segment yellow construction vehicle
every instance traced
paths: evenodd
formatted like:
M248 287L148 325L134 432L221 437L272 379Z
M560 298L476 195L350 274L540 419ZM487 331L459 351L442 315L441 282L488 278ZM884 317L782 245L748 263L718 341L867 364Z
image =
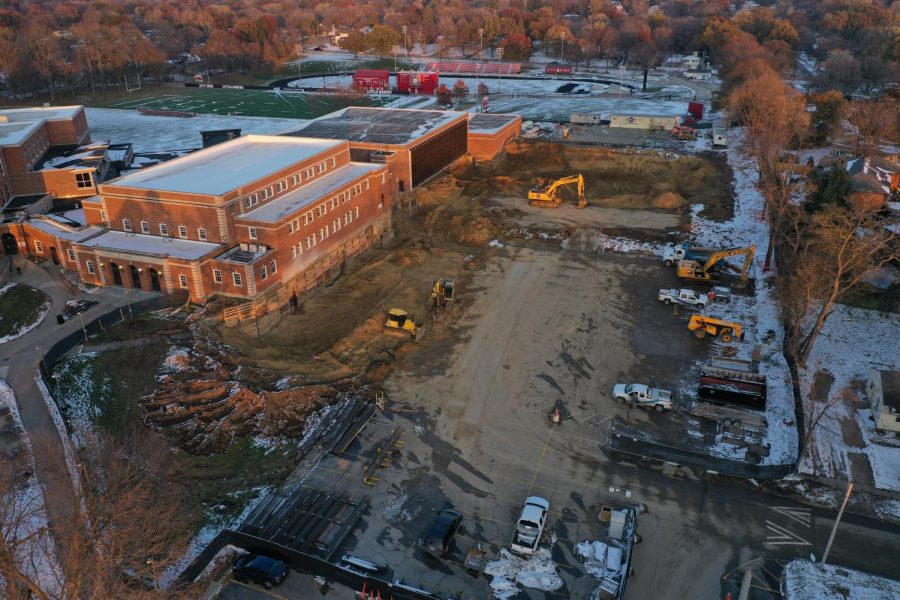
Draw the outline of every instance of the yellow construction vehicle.
M387 319L384 326L389 329L395 329L409 333L414 339L417 334L417 328L413 316L409 315L405 310L398 308L391 308L387 313Z
M584 177L580 174L575 176L564 177L551 182L544 187L538 186L529 190L528 197L531 205L540 207L551 208L556 208L561 204L562 200L559 195L559 188L566 185L577 184L578 196L578 203L577 208L583 208L587 206L585 194Z
M443 278L434 281L432 292L432 309L436 312L446 309L452 302L454 295L454 283L452 279L447 278Z
M705 262L694 260L681 260L678 264L677 273L679 277L690 280L711 281L718 278L713 271L716 264L728 257L741 255L745 257L740 273L741 282L746 283L750 266L755 255L755 245L744 248L736 248L714 252Z
M688 325L688 329L693 332L698 339L702 339L708 335L713 336L717 336L726 343L731 341L735 338L739 339L743 339L743 331L742 327L739 323L726 321L706 316L694 314L691 318Z

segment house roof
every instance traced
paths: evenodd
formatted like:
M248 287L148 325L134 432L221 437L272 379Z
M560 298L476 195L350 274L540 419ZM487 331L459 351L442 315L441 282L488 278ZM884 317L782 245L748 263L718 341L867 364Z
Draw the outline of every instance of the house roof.
M22 143L38 128L44 123L40 121L33 121L29 122L10 122L8 123L0 122L0 146L16 146Z
M71 119L75 117L84 107L80 105L73 105L69 106L33 107L24 108L0 109L0 121L15 122L37 121L48 120Z
M274 223L279 221L313 203L336 192L364 175L383 169L385 165L374 163L359 163L353 162L328 173L323 176L284 195L238 217L240 219Z
M348 107L310 121L291 131L285 132L282 136L303 136L393 145L404 145L415 141L433 131L459 119L466 117L466 113L451 111L375 108L363 107Z
M49 218L34 218L26 222L28 226L51 235L57 238L67 240L73 242L81 242L90 238L104 231L103 227L94 226L84 227L73 227Z
M132 188L219 196L241 188L300 162L341 146L342 142L338 141L300 137L249 135L212 146L170 161L129 173L102 185L103 191L113 188Z

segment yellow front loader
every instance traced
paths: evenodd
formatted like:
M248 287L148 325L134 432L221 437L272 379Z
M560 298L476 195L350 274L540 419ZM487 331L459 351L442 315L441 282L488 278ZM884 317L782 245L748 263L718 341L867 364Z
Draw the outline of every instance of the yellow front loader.
M718 336L724 342L731 342L733 338L743 339L743 331L742 326L738 323L695 314L691 318L688 325L688 329L693 332L698 339L702 339L708 335L713 336Z
M527 195L531 205L546 208L556 208L561 204L562 200L559 194L559 189L563 186L577 184L578 196L578 203L577 208L583 208L587 206L585 194L584 177L580 174L574 176L564 177L551 182L547 186L543 187L539 186L531 189Z

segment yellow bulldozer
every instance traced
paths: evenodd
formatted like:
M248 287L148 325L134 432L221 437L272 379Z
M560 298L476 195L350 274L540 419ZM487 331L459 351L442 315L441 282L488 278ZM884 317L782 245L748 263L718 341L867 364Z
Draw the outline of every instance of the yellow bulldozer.
M688 329L693 332L698 339L703 339L708 335L713 336L717 336L724 342L731 342L734 338L743 339L743 328L739 323L727 321L706 316L694 314L691 318L688 324Z
M402 331L408 333L414 338L417 336L417 327L413 316L408 314L405 310L398 308L391 308L387 313L387 318L385 322L385 328Z
M740 271L740 279L742 284L746 284L749 270L755 255L755 245L744 248L735 248L714 252L706 261L690 260L681 260L678 264L677 273L680 278L699 281L711 281L719 278L713 269L721 261L728 257L740 255L744 255L744 262Z
M574 176L565 177L552 181L546 186L538 186L531 189L527 195L531 205L539 207L550 208L556 208L561 204L562 199L559 195L560 188L568 185L577 184L578 198L578 203L577 208L583 208L587 206L587 201L585 195L585 187L583 175L579 174Z

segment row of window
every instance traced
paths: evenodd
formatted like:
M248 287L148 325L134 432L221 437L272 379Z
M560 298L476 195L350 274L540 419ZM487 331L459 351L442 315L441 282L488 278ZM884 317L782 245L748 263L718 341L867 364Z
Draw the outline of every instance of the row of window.
M244 205L245 209L249 209L259 204L260 201L265 201L287 190L290 182L290 187L295 187L303 181L307 181L311 179L316 175L326 172L330 162L330 168L336 168L336 158L332 157L327 161L323 161L317 164L280 181L259 191L245 196L244 201Z
M188 228L183 225L177 226L178 236L183 239L188 239ZM204 241L208 240L206 229L201 227L197 227L197 235L199 240ZM127 232L133 232L132 222L126 218L122 219L123 230ZM159 231L161 236L169 236L169 231L168 225L163 223L159 223ZM150 224L146 221L140 221L141 233L146 234L150 234Z
M365 180L363 183L357 184L335 196L322 204L287 223L288 225L288 234L299 231L301 225L306 226L315 220L315 218L321 218L330 210L336 210L340 204L344 204L350 201L350 199L361 194L363 189L369 190L369 181Z

